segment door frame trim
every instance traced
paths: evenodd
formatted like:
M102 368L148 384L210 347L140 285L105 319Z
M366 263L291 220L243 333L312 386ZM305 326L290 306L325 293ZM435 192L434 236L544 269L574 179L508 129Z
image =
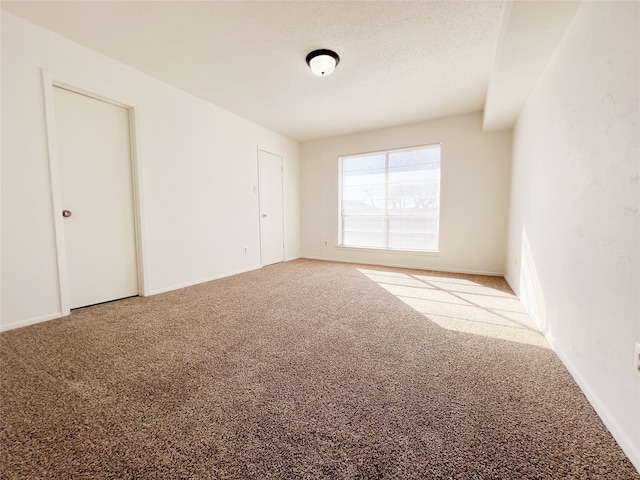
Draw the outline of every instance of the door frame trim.
M55 79L49 71L42 69L46 131L49 162L49 170L52 199L52 209L55 239L58 274L60 309L61 317L70 314L70 297L63 220L60 214L62 210L62 193L59 156L58 151L54 99L54 87L58 87L66 90L127 109L129 120L130 153L132 177L133 211L134 216L136 257L138 282L138 291L140 296L147 296L149 291L148 279L145 270L147 251L145 242L143 208L144 202L140 148L140 143L138 135L139 127L139 107L134 107L112 99Z

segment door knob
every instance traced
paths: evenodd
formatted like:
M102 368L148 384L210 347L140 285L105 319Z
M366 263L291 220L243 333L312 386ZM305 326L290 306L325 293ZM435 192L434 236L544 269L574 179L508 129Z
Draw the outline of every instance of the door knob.
M69 217L71 217L72 213L70 210L63 210L62 212L62 216L66 218Z

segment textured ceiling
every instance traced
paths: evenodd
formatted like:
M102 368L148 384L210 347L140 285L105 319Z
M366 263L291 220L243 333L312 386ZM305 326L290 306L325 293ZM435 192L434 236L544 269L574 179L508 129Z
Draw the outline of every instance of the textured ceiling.
M419 1L369 2L234 2L202 1L113 2L3 1L2 8L255 122L299 141L303 141L415 122L445 116L483 110L501 26L502 1L446 2ZM306 53L317 48L330 48L339 53L342 61L332 76L324 78L314 76L305 63Z

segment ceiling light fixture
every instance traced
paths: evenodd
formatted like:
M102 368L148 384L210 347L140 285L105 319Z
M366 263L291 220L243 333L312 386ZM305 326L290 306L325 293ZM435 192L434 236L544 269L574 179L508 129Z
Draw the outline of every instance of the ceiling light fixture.
M330 75L334 71L340 60L338 54L331 50L323 49L315 50L309 53L306 58L306 62L309 66L315 75L323 77Z

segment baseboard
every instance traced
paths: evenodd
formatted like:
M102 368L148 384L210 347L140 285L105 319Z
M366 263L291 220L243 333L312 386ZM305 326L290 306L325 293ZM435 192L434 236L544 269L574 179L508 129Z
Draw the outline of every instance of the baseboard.
M590 387L588 383L580 374L568 357L558 347L549 331L542 327L542 319L534 318L531 314L530 309L523 304L528 313L536 324L545 337L552 349L572 376L574 380L584 394L587 399L625 454L630 460L636 469L640 474L640 452L631 440L624 432L616 421L611 415L598 396ZM511 288L516 294L521 303L519 292L516 292L513 283L509 277L505 274L504 278Z
M148 295L153 295L175 290L227 277L242 273L244 273L262 268L260 265L244 269L243 269L209 277L195 281L155 290L152 290ZM62 312L56 312L56 313L34 318L24 320L8 324L0 323L0 332L7 331L47 321L63 317Z
M640 474L640 450L635 446L633 441L628 437L617 422L610 414L608 410L595 392L589 386L585 379L579 373L567 356L548 338L548 340L553 350L560 359L590 403L613 437L630 460L636 469Z
M503 275L505 280L511 289L518 298L519 298L519 293L515 287L514 288L514 284L508 275L506 273Z
M8 324L4 324L0 323L0 332L2 332L40 323L51 320L57 319L62 317L62 313L57 311L56 313L34 318L20 321Z
M447 273L466 274L474 275L491 276L503 277L505 275L501 272L496 272L478 271L470 270L450 269L427 267L417 266L413 267L405 265L386 262L371 262L347 260L309 256L304 255L299 258L323 261L342 263L347 263L365 265L410 269L426 271L431 271Z
M149 295L154 295L176 290L220 279L247 272L257 270L263 267L259 265L257 266L253 266L249 268L228 272L205 278L172 286L159 289L151 290Z

